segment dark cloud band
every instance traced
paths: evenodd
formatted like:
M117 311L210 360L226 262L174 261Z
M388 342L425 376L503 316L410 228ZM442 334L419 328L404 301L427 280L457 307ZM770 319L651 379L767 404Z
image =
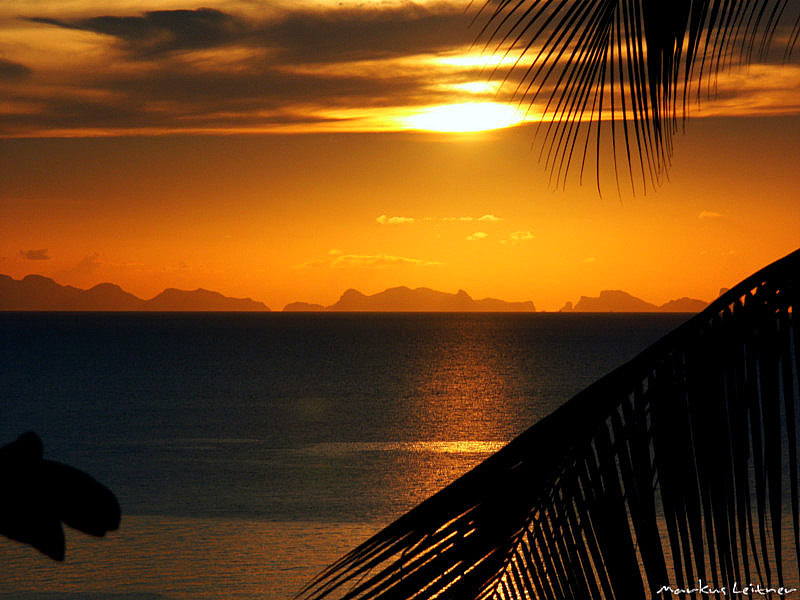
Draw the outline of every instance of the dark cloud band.
M29 250L20 250L20 257L26 260L48 260L51 258L48 253L48 249L33 249Z
M437 51L465 43L468 39L468 15L445 5L432 9L411 5L394 8L354 10L287 11L272 19L261 20L211 9L150 11L138 16L100 16L74 20L37 17L28 18L33 22L112 36L133 57L148 58L188 50L208 49L231 45L276 50L282 62L326 62L334 60L359 60Z
M25 79L32 74L32 69L23 64L0 58L0 81L11 81Z

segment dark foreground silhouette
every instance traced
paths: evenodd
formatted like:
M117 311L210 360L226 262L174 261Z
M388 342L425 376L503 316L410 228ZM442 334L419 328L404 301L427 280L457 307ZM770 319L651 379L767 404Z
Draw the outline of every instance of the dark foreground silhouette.
M103 536L107 531L118 529L120 521L120 507L113 493L84 472L64 464L44 459L42 443L36 433L28 432L0 449L0 480L2 487L0 494L0 534L34 547L53 559L62 561L66 553L62 523L81 531L96 536Z
M798 447L800 420L800 332L796 317L800 296L800 250L751 276L628 363L593 384L482 463L333 564L300 594L305 598L412 599L613 598L623 600L661 597L659 590L726 588L729 595L752 584L760 589L800 588L800 481Z

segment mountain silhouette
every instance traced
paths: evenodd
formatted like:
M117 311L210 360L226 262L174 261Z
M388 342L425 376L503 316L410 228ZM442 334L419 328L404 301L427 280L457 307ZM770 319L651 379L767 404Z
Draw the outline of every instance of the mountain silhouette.
M665 312L694 313L699 312L706 307L707 303L701 300L684 297L670 301L660 306L645 301L621 290L603 290L598 297L582 296L575 305L568 301L561 310L561 312L623 312L627 313L644 312Z
M533 301L511 302L490 298L473 300L466 291L460 290L454 294L439 291L424 287L413 289L400 285L372 295L366 295L354 289L348 289L335 304L327 307L328 311L369 312L535 312Z
M116 284L106 283L102 283L80 293L76 299L76 309L81 305L92 306L94 310L137 310L141 308L143 301L137 297L125 291Z
M16 280L6 275L0 275L0 310L26 311L31 310L119 311L269 311L265 305L249 298L241 299L227 297L217 292L206 290L201 288L191 291L172 289L165 290L151 300L143 300L125 291L117 285L110 283L102 283L87 290L61 285L49 278L38 275L29 275L20 280Z
M51 279L37 275L29 275L18 281L6 275L0 275L0 308L7 310L56 310L63 307L74 306L83 290L70 286L61 286Z

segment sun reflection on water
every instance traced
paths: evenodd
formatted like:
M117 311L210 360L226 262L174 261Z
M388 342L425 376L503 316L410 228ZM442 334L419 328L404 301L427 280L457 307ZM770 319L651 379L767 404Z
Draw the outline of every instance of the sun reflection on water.
M64 599L105 600L120 598L127 600L273 600L291 598L319 571L359 542L378 531L382 523L277 522L245 520L176 518L153 516L128 516L124 520L122 529L101 540L93 539L70 530L66 531L68 549L66 563L56 563L27 547L0 537L0 562L3 566L3 575L0 579L0 600Z

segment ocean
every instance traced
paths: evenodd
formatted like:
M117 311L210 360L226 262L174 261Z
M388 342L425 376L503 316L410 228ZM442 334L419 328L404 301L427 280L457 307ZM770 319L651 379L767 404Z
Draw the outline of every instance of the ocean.
M688 318L672 314L377 314L281 313L0 313L0 444L32 429L43 438L46 457L87 471L114 491L122 506L122 528L102 540L67 531L67 559L62 565L6 538L0 539L0 599L36 600L291 599L309 579L330 562L475 465L593 381L630 358Z

